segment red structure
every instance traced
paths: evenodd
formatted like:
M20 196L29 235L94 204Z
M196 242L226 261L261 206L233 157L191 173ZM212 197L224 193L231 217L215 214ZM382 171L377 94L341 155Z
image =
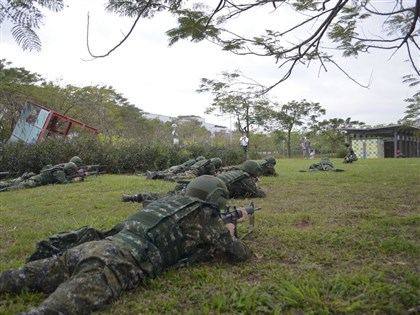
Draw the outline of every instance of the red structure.
M96 134L99 133L97 129L59 113L53 111L47 108L27 100L20 117L8 142L14 142L21 140L27 143L36 143L55 135L63 137L67 137L70 133L73 126L79 127L83 130L87 130Z

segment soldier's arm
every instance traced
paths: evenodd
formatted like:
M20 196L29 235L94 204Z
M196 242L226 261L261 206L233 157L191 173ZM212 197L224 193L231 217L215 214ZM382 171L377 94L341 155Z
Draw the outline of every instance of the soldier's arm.
M59 171L55 172L54 176L56 180L56 183L61 184L63 184L78 181L74 179L78 178L79 177L69 178L67 177L64 171Z
M257 185L254 180L250 177L243 179L242 182L243 186L247 193L246 194L247 197L256 197L261 198L266 196L265 192L260 188Z
M251 255L251 251L247 245L243 242L232 235L222 220L219 216L214 216L214 213L210 212L207 213L203 213L201 224L202 228L201 230L200 237L204 242L212 245L218 250L225 253L234 261L244 261L248 259Z

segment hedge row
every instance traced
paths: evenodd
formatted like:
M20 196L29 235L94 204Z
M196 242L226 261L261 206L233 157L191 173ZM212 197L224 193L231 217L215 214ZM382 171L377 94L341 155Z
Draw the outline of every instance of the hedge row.
M243 160L243 152L238 148L232 148L224 146L201 146L197 145L183 146L177 146L161 144L143 144L134 140L116 139L103 139L99 137L92 138L77 138L70 141L68 139L56 138L36 144L15 143L2 145L0 155L0 172L8 171L20 174L30 171L37 173L44 166L48 164L57 164L67 162L71 157L76 155L82 158L84 164L98 164L107 165L106 169L107 173L123 174L142 173L148 170L162 170L174 165L180 164L187 160L201 155L207 158L220 157L225 165L240 164ZM258 158L255 154L251 154L251 158Z

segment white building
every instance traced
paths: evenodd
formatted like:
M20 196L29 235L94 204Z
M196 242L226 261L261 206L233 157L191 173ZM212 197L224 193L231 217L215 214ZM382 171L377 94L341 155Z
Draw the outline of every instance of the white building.
M163 122L168 122L177 121L180 123L195 120L199 122L208 130L214 135L217 132L222 132L226 133L226 134L230 132L229 128L225 127L226 126L217 125L205 122L205 119L199 116L194 115L180 116L174 117L157 114L148 113L144 112L143 116L148 119L157 119Z

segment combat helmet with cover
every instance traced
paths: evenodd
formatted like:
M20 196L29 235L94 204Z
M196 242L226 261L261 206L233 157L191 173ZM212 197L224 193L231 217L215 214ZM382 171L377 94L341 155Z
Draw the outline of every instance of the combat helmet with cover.
M75 163L77 167L80 167L82 164L82 160L81 158L77 156L73 156L70 160L69 162L71 162Z
M216 158L211 158L211 160L214 165L216 169L220 169L222 166L222 160L218 157L214 157Z
M252 176L256 177L260 176L263 172L261 168L258 163L252 160L246 160L240 167L240 169L248 173Z
M64 170L66 173L66 174L70 175L76 173L78 169L77 165L73 162L69 162L64 164Z
M226 186L223 181L216 177L208 175L203 175L198 177L189 183L186 189L186 195L193 197L198 198L204 201L217 204L219 207L219 209L224 209L225 206L229 197L229 192Z
M272 156L267 156L265 160L271 164L274 165L276 165L276 159Z

